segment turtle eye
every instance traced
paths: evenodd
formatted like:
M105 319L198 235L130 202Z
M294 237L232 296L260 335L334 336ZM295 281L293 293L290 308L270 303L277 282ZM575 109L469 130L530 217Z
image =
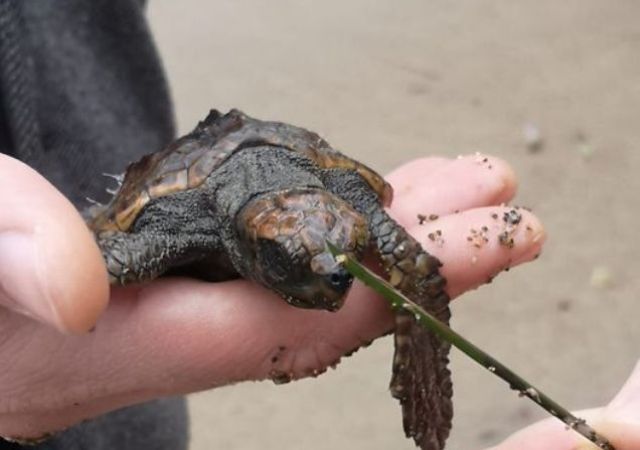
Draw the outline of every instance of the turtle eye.
M260 268L259 270L262 270L269 274L276 280L285 280L293 268L290 256L285 248L280 244L273 240L267 239L259 239L258 244L257 261Z

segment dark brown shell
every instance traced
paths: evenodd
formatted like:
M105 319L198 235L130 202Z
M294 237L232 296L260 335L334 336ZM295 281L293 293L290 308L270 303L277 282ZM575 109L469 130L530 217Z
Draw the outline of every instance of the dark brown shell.
M324 168L342 168L356 171L365 178L386 207L392 201L392 188L381 176L371 169L337 151L315 133L285 123L261 121L252 118L235 109L222 116L217 110L212 110L204 121L200 122L193 132L175 141L163 150L146 156L127 167L121 187L108 205L90 209L88 222L93 231L114 230L125 231L129 229L144 206L152 199L189 189L197 188L221 164L233 153L249 146L268 145L286 148L303 154Z

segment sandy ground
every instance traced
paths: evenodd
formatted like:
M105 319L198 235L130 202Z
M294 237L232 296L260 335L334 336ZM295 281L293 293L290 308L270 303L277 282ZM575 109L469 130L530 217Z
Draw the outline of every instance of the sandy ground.
M383 172L417 156L486 152L507 159L519 173L521 183L517 203L530 206L546 223L550 240L542 257L532 265L514 270L454 304L454 326L572 408L603 404L616 392L639 356L640 328L637 324L639 247L637 238L640 153L640 3L633 0L454 1L292 0L155 1L150 2L149 16L171 81L180 131L186 131L213 106L224 110L235 105L259 117L275 118L307 126ZM344 361L337 370L319 378L277 388L269 383L246 384L190 396L194 449L409 449L414 447L402 437L399 408L386 392L392 346L388 338ZM543 415L536 407L512 394L504 384L453 351L456 416L449 449L481 449ZM523 128L538 130L545 144L537 154L527 150ZM599 283L592 280L594 271L605 275Z

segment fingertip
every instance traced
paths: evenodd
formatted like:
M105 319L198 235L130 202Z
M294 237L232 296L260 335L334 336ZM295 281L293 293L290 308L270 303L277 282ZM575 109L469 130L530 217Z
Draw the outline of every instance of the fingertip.
M602 423L598 425L604 435L610 439L617 449L621 450L634 449L640 448L640 362L637 362L632 372L620 390L606 407L603 412L601 420Z
M585 450L594 448L593 444L588 441L574 430L573 430L560 420L554 417L549 417L516 432L499 444L488 450ZM598 420L601 414L601 410L597 409L591 409L575 412L575 416L585 420L591 425L598 424ZM597 430L600 434L603 430L597 427Z
M508 438L503 442L489 450L577 450L576 445L578 445L581 439L574 431L566 429L565 425L557 419L547 419L517 432Z
M11 288L4 295L12 297L7 306L68 333L82 333L92 328L108 301L108 281L101 255L92 235L74 206L60 192L38 173L18 160L0 155L0 191L13 193L0 198L0 229L7 247L33 250L25 252L16 251L3 260L2 279Z
M497 157L477 153L473 155L461 156L455 159L427 158L413 161L392 172L387 178L393 186L396 199L391 207L393 215L406 226L417 222L417 215L443 215L478 207L497 205L510 201L515 195L517 188L517 178L514 170L507 162Z
M463 179L467 177L471 178L477 187L476 201L478 206L496 205L509 202L516 194L518 186L517 174L511 165L506 161L498 157L484 153L476 152L477 153L466 155L460 155L455 159L453 171L459 174ZM482 185L487 185L483 190ZM484 204L480 204L483 200Z
M637 423L615 422L611 422L606 418L600 423L596 424L599 432L608 439L617 450L637 450L640 446L640 428ZM584 446L584 450L587 450L588 446Z
M632 372L620 390L608 405L605 412L606 418L611 421L630 423L640 428L640 362L637 362Z
M409 180L420 179L421 177L428 176L453 161L449 158L439 157L423 157L408 162L396 168L385 177L387 181L393 185L394 189L399 190L405 189L406 185L412 181Z
M483 166L489 171L495 174L498 181L495 191L496 195L493 200L493 204L506 203L515 197L518 187L518 179L514 168L506 161L496 156L480 154L465 157L471 159L475 164Z
M537 217L527 210L509 207L484 207L442 217L435 221L426 223L422 226L413 227L411 231L429 252L440 258L443 263L442 273L448 280L448 292L453 297L490 281L500 272L536 258L541 251L545 238L544 227Z
M57 220L52 221L48 231L39 235L37 239L41 241L48 241L56 236L62 237L56 244L43 244L42 260L44 276L51 280L49 284L49 294L58 316L58 327L60 331L76 334L87 332L93 327L108 304L109 294L109 287L107 274L100 251L93 237L79 214L74 210L72 205L63 197L58 210L65 213L59 215Z

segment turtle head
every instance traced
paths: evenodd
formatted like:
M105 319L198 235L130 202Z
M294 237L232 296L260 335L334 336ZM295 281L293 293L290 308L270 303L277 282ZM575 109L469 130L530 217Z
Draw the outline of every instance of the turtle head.
M326 245L327 240L344 252L360 258L368 243L368 227L365 219L343 200L325 191L317 189L299 189L262 195L248 202L238 216L238 227L243 240L241 247L247 268L247 275L280 294L286 301L294 306L335 311L342 306L344 298L354 279L334 258Z

